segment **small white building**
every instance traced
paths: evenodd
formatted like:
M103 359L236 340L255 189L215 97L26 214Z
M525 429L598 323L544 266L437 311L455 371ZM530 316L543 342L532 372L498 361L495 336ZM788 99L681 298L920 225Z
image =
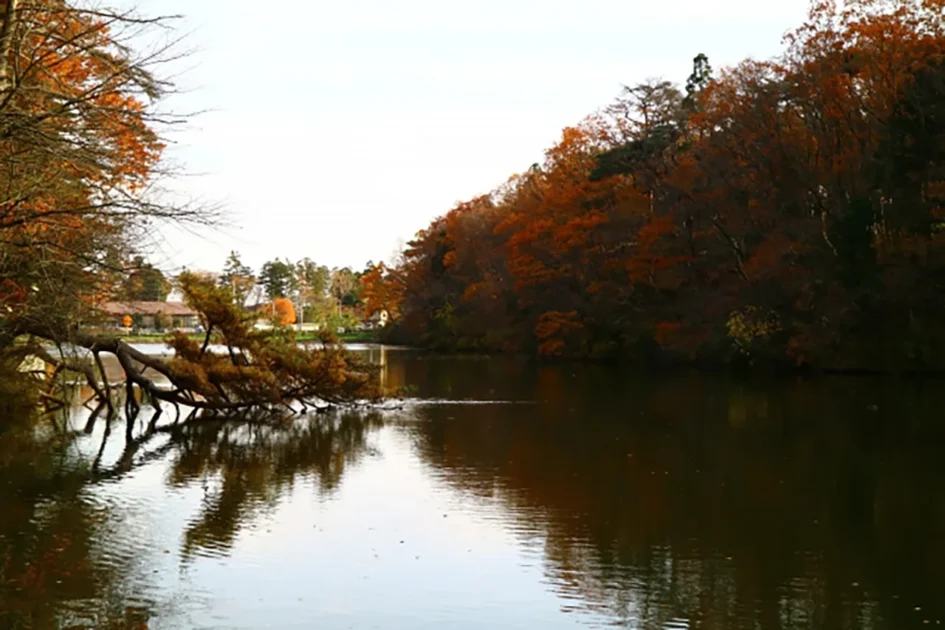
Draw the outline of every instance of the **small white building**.
M369 330L382 328L386 327L389 322L389 315L388 311L383 309L373 312L366 322L364 322L364 328Z
M358 330L372 330L384 328L390 320L390 314L382 308L381 310L372 312L370 317L369 317L358 325Z

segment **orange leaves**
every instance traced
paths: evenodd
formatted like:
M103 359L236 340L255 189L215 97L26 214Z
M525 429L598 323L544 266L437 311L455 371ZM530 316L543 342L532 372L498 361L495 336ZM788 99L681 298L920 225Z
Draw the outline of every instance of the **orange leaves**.
M296 314L293 303L289 300L285 298L276 298L272 303L274 318L282 325L290 325L296 323Z
M559 277L559 269L547 265L533 255L518 253L508 259L508 268L516 279L516 289L520 290L526 287L538 285Z
M580 125L564 129L559 143L546 152L544 164L517 178L513 187L505 189L502 196L508 210L495 227L495 234L505 236L505 257L517 289L542 286L557 282L583 278L589 273L588 269L602 264L597 258L602 250L600 243L612 216L608 211L589 206L599 197L620 201L629 190L615 188L615 180L592 182L589 175L596 165L596 155L604 146L608 133L602 120L590 118Z
M788 36L786 53L769 61L747 60L714 76L702 75L688 98L671 84L657 81L632 88L612 106L562 131L559 141L545 152L544 160L510 179L490 194L462 203L420 233L404 256L404 320L416 321L418 330L437 326L431 315L450 305L448 340L478 348L495 329L501 339L535 340L538 352L547 356L619 354L636 340L653 337L673 356L694 356L730 324L754 334L746 318L728 319L750 304L776 316L786 329L764 338L784 354L796 319L829 318L844 310L820 298L836 284L837 262L852 246L833 234L856 200L870 205L865 222L847 237L864 245L856 254L866 270L872 263L872 245L891 244L926 265L936 255L928 235L892 234L889 225L896 213L913 215L919 225L940 225L924 216L941 205L939 164L925 167L917 155L926 131L940 117L935 113L945 49L944 0L851 0L814 4L806 24ZM922 166L899 174L882 157L895 123L913 125L898 131L900 157ZM910 99L917 69L932 77L920 107ZM907 121L900 120L911 107L923 110Z
M546 164L552 168L548 170L562 170L573 171L592 168L594 164L592 157L596 151L601 148L596 140L594 130L586 126L577 126L575 127L566 127L562 132L561 139L557 145L545 152Z
M682 325L678 322L661 321L656 324L654 338L661 346L665 346L669 344L669 340L673 333L677 331Z
M609 222L609 218L600 211L593 211L585 215L573 218L564 225L554 231L553 239L558 253L564 253L569 250L581 247L587 247L589 238L594 229Z
M672 241L668 238L675 234L675 227L672 217L668 216L653 217L638 230L635 251L633 255L626 260L625 267L629 275L630 280L636 282L645 282L656 285L665 283L656 277L657 272L669 269L686 262L690 258L674 250Z
M113 292L120 283L121 265L135 246L143 246L158 216L184 222L212 222L213 215L194 206L180 207L165 194L141 194L153 182L152 175L164 149L157 130L183 119L164 109L159 116L152 105L170 85L150 73L171 56L147 36L148 24L159 25L161 20L138 19L132 13L110 14L108 7L64 0L32 0L22 2L6 23L5 52L0 61L0 82L4 97L0 101L0 248L4 253L0 276L40 290L27 292L20 317L0 320L0 333L25 321L53 323L58 327L92 319L92 307L100 296ZM135 48L146 45L139 56Z
M637 243L640 250L645 252L649 251L660 238L673 232L674 228L672 218L667 215L662 217L654 217L641 227L637 234Z
M151 80L127 58L128 52L119 45L105 19L94 17L91 13L62 7L58 3L41 1L31 5L30 11L20 14L25 35L15 45L18 72L16 98L9 103L21 113L42 118L48 136L61 133L63 138L75 137L77 131L82 134L81 146L71 147L88 153L81 158L66 159L68 164L82 164L82 176L94 183L137 190L144 185L164 148L149 124L141 94L152 90ZM121 20L108 20L117 26Z
M55 231L55 235L44 234L44 240L58 238L64 228L91 227L84 217L91 199L135 193L145 186L164 148L150 124L141 92L148 92L151 80L143 69L135 67L129 51L112 39L105 19L62 3L40 0L19 13L20 23L13 28L13 68L15 89L3 103L5 120L20 122L3 126L0 153L4 175L0 186L9 198L18 198L16 223L34 225L37 232ZM77 220L77 225L67 225L68 220ZM107 20L116 25L121 20Z
M389 270L384 263L379 263L368 268L362 275L360 279L361 293L365 314L369 316L377 312L386 310L392 318L397 318L400 312L403 295L402 270Z
M941 11L942 0L852 0L839 7L831 2L813 6L808 22L792 34L783 66L784 80L804 102L809 116L820 114L830 122L830 129L825 130L818 149L842 153L836 162L826 164L837 174L856 173L871 155L879 139L876 124L888 119L920 69L945 60L945 23ZM851 153L847 147L856 147L859 153Z
M539 343L538 352L544 356L560 356L565 349L568 338L574 332L583 329L583 324L578 321L578 313L574 311L566 312L550 311L541 314L535 328L535 335Z

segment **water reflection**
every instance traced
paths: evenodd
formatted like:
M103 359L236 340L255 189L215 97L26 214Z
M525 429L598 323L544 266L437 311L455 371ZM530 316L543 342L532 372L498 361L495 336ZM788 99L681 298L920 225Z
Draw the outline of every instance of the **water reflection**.
M160 591L155 575L167 569L157 557L170 551L149 538L150 523L140 517L141 504L155 499L135 496L132 479L139 471L160 467L169 491L202 491L197 512L186 520L178 556L183 563L196 556L224 556L241 528L251 527L259 513L274 507L298 479L313 481L321 495L331 495L347 469L373 452L365 437L383 424L375 413L348 413L266 425L198 420L150 427L134 422L131 440L83 407L75 405L66 419L45 416L38 424L25 419L11 423L0 435L0 606L0 628L149 628L156 617L176 626L187 607L188 596ZM76 390L74 401L87 400L89 391ZM121 417L110 424L126 422Z
M315 416L274 424L199 421L133 426L130 440L80 407L59 422L19 423L0 434L0 628L292 627L565 627L602 624L638 628L904 628L945 624L945 474L939 460L945 440L945 392L938 383L864 379L749 381L699 374L644 376L587 366L540 367L512 359L461 359L373 349L391 387L412 386L415 397L480 403L405 405L399 411Z
M0 628L147 628L150 615L148 601L141 601L127 588L143 570L134 557L118 553L102 553L102 543L114 521L109 509L88 496L86 490L90 475L89 463L70 451L70 441L58 433L16 422L0 435L0 600Z
M943 391L935 384L850 380L749 384L703 375L623 381L617 373L540 369L531 391L545 403L538 408L422 409L426 422L415 429L421 455L448 482L468 492L500 497L505 509L526 523L540 523L546 536L544 552L549 584L567 601L567 610L606 611L616 624L647 628L682 626L738 628L897 628L945 622L945 538L945 473L941 466Z
M173 433L172 442L174 446L168 476L168 484L174 487L187 487L197 480L211 482L202 500L199 514L185 529L183 551L185 558L195 554L224 555L232 545L235 536L258 512L273 509L288 492L299 477L311 479L321 493L328 494L337 488L347 468L357 464L364 456L372 453L365 436L383 425L379 415L350 413L316 420L308 418L275 427L264 425L242 425L223 422L195 423Z

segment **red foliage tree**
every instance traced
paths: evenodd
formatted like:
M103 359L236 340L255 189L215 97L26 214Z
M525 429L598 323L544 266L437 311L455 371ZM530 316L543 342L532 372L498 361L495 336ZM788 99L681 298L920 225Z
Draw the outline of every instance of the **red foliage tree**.
M945 330L933 315L945 282L943 151L945 80L945 0L851 0L839 8L832 2L813 2L807 21L787 36L785 53L767 61L746 61L711 77L705 57L697 57L686 97L670 83L655 80L627 89L614 104L565 131L542 161L491 193L459 205L416 236L397 271L402 287L402 329L419 342L441 346L527 349L545 355L621 356L643 345L680 358L725 361L744 355L842 368L889 364L912 367L945 366Z

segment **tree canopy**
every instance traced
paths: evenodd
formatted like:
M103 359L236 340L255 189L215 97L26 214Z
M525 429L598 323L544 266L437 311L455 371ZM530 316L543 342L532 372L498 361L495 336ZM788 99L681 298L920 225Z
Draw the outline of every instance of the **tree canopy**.
M187 119L167 113L161 101L174 85L154 72L176 52L169 46L137 51L150 29L168 27L168 19L146 17L76 0L7 0L0 4L0 319L0 368L13 368L11 380L31 380L15 368L24 357L41 357L52 367L55 378L70 371L83 375L103 405L114 411L114 384L124 389L129 431L143 399L160 415L164 404L206 413L267 413L274 409L367 401L378 395L374 370L349 354L329 335L315 347L301 347L289 329L254 330L255 319L240 308L255 280L234 251L221 283L193 273L181 273L177 280L186 300L204 321L206 337L199 342L177 332L166 339L175 356L168 360L142 353L115 336L92 333L90 325L102 318L102 303L116 298L161 301L171 288L163 275L139 254L161 223L212 224L217 218L213 208L167 204L159 183L168 173L162 158L167 127ZM294 267L285 262L263 270L261 278L273 298L284 298L295 286ZM114 354L124 371L125 382L111 384L100 355ZM279 309L282 321L295 320L291 303ZM56 397L53 389L43 393L47 401ZM62 384L62 378L52 379L52 388Z
M113 294L127 274L124 263L160 222L212 223L216 215L207 207L167 205L161 199L159 183L167 171L162 165L163 132L181 118L160 110L161 98L173 88L151 72L173 52L166 46L139 55L132 44L148 29L163 27L167 21L64 0L8 0L0 8L0 191L0 309L5 313L0 325L0 346L8 344L20 327L48 323L54 328L89 317L97 302Z
M136 256L132 262L130 271L122 283L117 296L122 300L139 301L165 301L171 290L171 284L162 271L144 260L142 256Z
M277 260L266 262L262 267L259 276L259 281L265 291L267 298L271 300L278 298L287 298L297 285L297 279L294 266L288 261Z
M239 254L235 251L231 251L225 263L219 282L221 286L229 287L237 304L245 306L257 283L257 279L251 268L243 263Z
M564 131L542 161L490 192L461 203L415 235L396 270L374 270L366 280L369 303L397 301L397 335L404 340L446 349L523 350L546 356L644 357L678 361L733 362L744 358L835 369L925 369L945 367L945 329L935 314L944 306L945 246L941 220L945 211L945 120L941 106L945 80L945 21L942 0L852 0L842 5L814 1L806 22L786 36L784 53L767 61L748 60L716 73L704 55L697 55L684 90L661 78L625 88L615 102Z

